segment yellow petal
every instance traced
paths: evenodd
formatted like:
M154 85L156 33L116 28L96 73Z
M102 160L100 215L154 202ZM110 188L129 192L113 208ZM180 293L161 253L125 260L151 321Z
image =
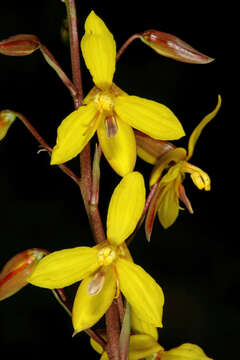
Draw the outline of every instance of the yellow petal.
M62 250L54 252L48 255L41 260L34 271L32 275L28 278L28 282L34 285L42 287L51 289L56 288L62 288L66 286L70 285L84 278L96 270L99 266L97 259L98 250L94 248L86 247L77 247L75 248Z
M132 172L123 177L123 178L115 189L112 195L109 206L108 210L107 221L107 237L110 243L114 245L120 245L134 230L142 214L144 208L145 202L145 188L143 176L138 172Z
M176 192L175 184L174 182L166 185L165 189L163 191L159 200L158 213L158 217L160 222L165 229L171 226L175 221L178 216L179 212L179 200L178 195Z
M86 65L90 72L93 78L94 82L98 88L105 89L109 87L112 83L113 75L115 71L116 53L116 45L113 36L108 29L103 21L92 10L85 22L85 33L81 41L81 47L83 55Z
M115 110L118 116L124 121L134 128L156 139L165 140L171 140L178 139L185 135L184 131L181 124L177 118L169 108L165 106L154 101L134 96L120 96L115 99Z
M133 335L130 337L129 350L129 360L137 360L145 358L149 356L157 353L164 350L161 345L159 345L157 341L155 339L148 335L143 334L139 334L137 335Z
M187 154L185 149L183 148L175 148L177 149L170 150L161 156L152 171L150 179L150 187L154 185L159 179L162 175L162 172L167 168L168 168L170 163L172 162L177 163L185 159Z
M79 332L85 329L92 327L105 313L111 304L114 298L116 291L116 282L113 271L112 267L108 267L106 272L104 284L102 290L98 294L94 295L90 295L88 292L88 285L92 280L94 276L90 276L82 281L78 289L74 302L72 315L73 317L73 324L75 332Z
M164 300L164 296L161 288L152 277L139 266L122 258L118 258L116 263L117 271L118 276L120 285L120 289L130 304L134 311L137 316L144 321L148 322L157 327L162 327L162 317Z
M219 94L218 98L218 102L216 108L210 113L203 118L203 119L194 130L191 135L189 139L188 148L188 155L187 159L190 159L193 154L194 148L199 137L201 133L204 128L216 115L220 108L221 104L221 97Z
M97 109L95 104L92 102L87 105L82 106L77 110L71 113L69 116L64 119L58 128L57 133L57 142L53 150L51 160L51 164L60 164L72 159L79 154L93 136L96 130L100 120L101 116L97 114Z
M179 346L168 351L161 352L160 351L159 356L161 360L214 360L210 358L209 358L200 347L194 344L188 343L186 343Z
M106 158L112 167L120 176L123 176L134 170L136 158L136 144L134 134L132 128L127 124L116 118L116 122L118 130L115 136L111 137L107 137L106 133L106 129L104 121L102 121L98 128L98 136L101 147L104 154Z
M158 332L156 327L149 323L144 321L138 317L132 308L131 309L131 328L135 334L145 334L150 336L157 341L158 339Z

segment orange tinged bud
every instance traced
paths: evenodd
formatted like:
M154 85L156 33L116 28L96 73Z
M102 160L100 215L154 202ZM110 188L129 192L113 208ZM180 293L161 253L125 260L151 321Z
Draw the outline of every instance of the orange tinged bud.
M1 41L0 44L0 53L9 56L24 56L29 55L33 52L39 48L40 42L36 36L28 34L18 34L20 35L15 35L10 37L7 39Z
M5 137L7 133L9 128L15 120L16 119L16 115L13 111L9 110L3 110L1 111L0 112L0 141Z
M204 64L212 62L214 59L207 56L196 50L188 44L175 36L170 34L154 30L149 30L144 32L140 35L140 39L158 53L162 55L182 62L200 64Z
M49 253L46 250L35 248L31 249L28 249L16 255L7 262L3 268L0 274L0 301L9 297L17 292L21 289L28 284L27 279L32 273L35 267L42 257Z

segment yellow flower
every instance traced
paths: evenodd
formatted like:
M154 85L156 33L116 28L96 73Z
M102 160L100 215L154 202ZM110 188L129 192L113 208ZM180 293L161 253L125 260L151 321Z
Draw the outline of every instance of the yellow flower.
M184 135L184 131L179 121L173 113L165 106L153 101L134 96L129 96L113 83L113 76L115 71L116 53L116 45L113 36L104 23L92 10L85 22L85 33L81 41L81 47L83 56L86 64L92 76L95 86L85 98L82 106L64 119L58 128L57 135L57 142L52 152L51 164L59 164L67 161L78 155L97 131L98 138L105 157L116 172L123 176L134 169L136 158L136 143L132 127L137 129L157 139L169 140L178 139Z
M134 230L142 214L145 202L145 187L142 175L137 172L131 172L123 178L114 191L110 201L107 217L107 241L92 247L79 247L57 251L42 259L28 281L34 285L47 288L61 288L82 280L75 297L72 314L74 330L78 332L91 327L103 316L114 299L121 291L140 319L158 327L162 327L162 311L164 300L164 295L159 285L139 266L133 263L131 256L124 242Z
M185 343L175 348L173 348L167 351L160 351L158 354L157 358L160 360L214 360L210 358L209 358L201 348L197 345L189 343Z
M217 107L202 120L191 134L188 145L188 152L183 148L172 148L171 150L167 151L157 160L152 172L150 180L150 184L151 188L154 184L159 183L150 204L146 220L145 226L147 238L150 239L153 223L156 213L158 213L159 220L163 227L167 228L174 223L179 213L179 198L185 205L191 214L193 210L190 202L186 195L185 190L182 184L186 173L189 173L193 182L199 189L210 190L210 179L207 173L195 166L189 163L188 161L192 156L197 141L203 129L216 115L221 105L221 98L219 95ZM142 157L148 160L150 159L147 153L141 152ZM163 174L164 170L169 170L164 175ZM151 155L151 162L153 158Z

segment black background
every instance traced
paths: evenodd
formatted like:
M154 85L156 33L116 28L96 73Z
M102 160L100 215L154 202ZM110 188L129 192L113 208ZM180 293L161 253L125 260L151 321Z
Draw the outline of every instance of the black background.
M237 75L237 67L234 62L237 52L234 10L218 4L218 8L209 8L209 2L194 2L175 5L171 2L158 5L151 3L133 7L115 2L94 6L77 1L80 37L83 33L84 21L92 8L105 22L113 34L119 48L128 37L135 33L153 28L176 35L200 51L217 60L207 65L194 65L181 63L159 56L139 41L135 41L119 61L114 80L118 86L129 93L159 101L170 107L182 122L188 136L177 143L186 147L189 135L201 119L215 107L218 93L222 94L223 104L218 115L205 129L198 142L192 162L211 175L212 189L209 193L198 191L188 178L184 183L195 212L194 216L182 211L177 221L170 229L164 231L156 220L151 241L148 245L142 229L130 248L136 262L144 267L161 285L165 293L164 326L159 333L159 342L167 349L185 342L195 343L203 347L209 357L222 360L238 354L239 328L239 270L238 234L236 224L238 213L235 203L238 197L237 178L236 139L238 118L237 103L231 106L228 97L233 96ZM47 153L37 154L38 145L20 122L16 121L0 145L1 236L0 245L0 268L13 255L27 248L38 247L54 250L82 245L92 245L92 238L77 186L56 167L50 167ZM72 327L70 319L58 305L50 292L29 285L16 295L0 304L0 349L9 353L16 350L30 356L32 352L60 354L74 349L79 356L85 351L92 357L99 358L89 347L87 335L81 334L72 339ZM21 112L28 118L50 145L54 145L57 127L63 118L73 110L73 102L67 90L50 67L45 63L40 51L26 57L8 57L0 54L0 109L11 109ZM55 56L70 77L71 72L68 47L61 42L60 31L65 15L64 4L59 1L9 1L0 4L0 40L19 33L31 33L37 35ZM106 208L114 187L120 180L103 159L101 165L101 183L100 206L105 224ZM92 85L90 76L82 60L84 91L86 95ZM147 185L151 167L138 159L136 169L144 173ZM78 172L78 159L68 164Z

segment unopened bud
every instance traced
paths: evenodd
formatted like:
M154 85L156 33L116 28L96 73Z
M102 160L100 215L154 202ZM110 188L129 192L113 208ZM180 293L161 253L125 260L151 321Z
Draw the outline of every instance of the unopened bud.
M10 37L7 39L1 41L0 44L0 53L9 56L24 56L29 55L39 48L40 42L38 38L36 36L28 34L18 34L20 35L15 35Z
M0 111L0 141L5 137L8 131L8 130L12 124L15 120L16 119L16 115L13 111L9 110L4 110Z
M214 59L207 56L196 50L188 44L175 36L170 34L154 30L149 30L141 33L140 39L158 53L166 57L168 57L178 61L189 63L204 64L212 62Z
M17 292L21 289L28 284L27 279L32 273L40 259L48 253L46 250L36 248L32 248L34 249L29 249L22 252L16 255L7 262L3 268L0 274L0 301L9 297Z

